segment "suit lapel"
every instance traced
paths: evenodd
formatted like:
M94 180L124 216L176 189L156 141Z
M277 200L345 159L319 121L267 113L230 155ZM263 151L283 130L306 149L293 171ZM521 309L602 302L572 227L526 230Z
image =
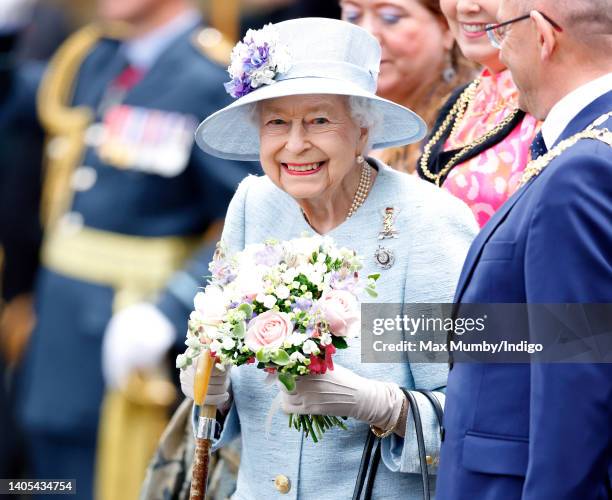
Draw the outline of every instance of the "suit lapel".
M566 139L584 130L594 121L603 114L612 111L612 91L609 91L595 100L582 110L568 125L555 143L556 146L561 141Z
M476 266L482 253L484 247L500 224L504 221L510 211L532 184L533 179L531 181L516 192L511 196L485 225L472 244L469 251L461 273L455 296L455 303L460 302L467 286L470 281Z

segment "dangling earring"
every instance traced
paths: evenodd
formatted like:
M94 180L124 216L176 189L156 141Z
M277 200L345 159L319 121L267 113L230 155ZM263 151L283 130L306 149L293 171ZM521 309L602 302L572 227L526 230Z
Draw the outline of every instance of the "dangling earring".
M356 157L356 160L359 165L363 165L365 161L364 157L361 154Z
M454 67L453 62L452 49L447 52L447 62L446 66L443 70L442 75L443 80L447 83L451 83L457 77L457 73Z

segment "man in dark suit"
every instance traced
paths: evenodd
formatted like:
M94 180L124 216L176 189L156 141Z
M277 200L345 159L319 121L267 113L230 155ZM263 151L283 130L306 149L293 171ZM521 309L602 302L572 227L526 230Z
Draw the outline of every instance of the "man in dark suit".
M612 57L612 2L608 0L502 0L497 21L509 23L494 30L495 42L501 46L501 58L511 70L526 110L545 122L532 148L533 161L526 169L523 187L499 210L474 241L464 266L455 298L460 315L462 303L495 303L560 304L612 303ZM575 363L489 364L454 364L449 375L445 416L446 436L442 447L437 489L437 499L603 500L609 498L612 457L612 363ZM543 332L533 327L531 316L525 327L530 339L538 339Z

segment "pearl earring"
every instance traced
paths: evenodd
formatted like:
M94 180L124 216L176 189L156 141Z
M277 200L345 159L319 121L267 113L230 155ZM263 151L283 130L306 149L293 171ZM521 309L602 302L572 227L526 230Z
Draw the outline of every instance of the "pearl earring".
M364 155L358 155L356 158L356 160L359 165L364 165L362 164L366 161L365 160L363 156Z

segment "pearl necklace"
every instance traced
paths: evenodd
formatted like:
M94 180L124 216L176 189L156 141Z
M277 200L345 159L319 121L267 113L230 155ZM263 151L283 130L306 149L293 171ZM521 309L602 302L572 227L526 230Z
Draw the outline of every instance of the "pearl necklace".
M360 175L360 179L357 190L353 198L352 203L345 220L347 220L362 206L366 199L371 187L371 169L368 163L364 160L361 164L362 166L362 170ZM310 222L303 209L300 209L305 220L310 224Z
M367 197L371 187L371 169L368 163L364 161L362 164L362 169L359 184L346 218L347 221L364 203Z

